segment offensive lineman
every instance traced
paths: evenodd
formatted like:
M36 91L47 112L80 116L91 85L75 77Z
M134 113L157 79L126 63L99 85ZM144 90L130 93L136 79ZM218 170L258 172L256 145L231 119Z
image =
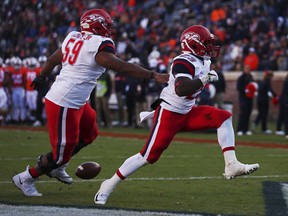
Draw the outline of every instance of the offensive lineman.
M48 59L42 68L40 74L33 82L34 87L37 91L44 85L45 77L49 75L55 66L62 64L62 69L45 97L45 104L50 141L52 151L46 154L39 156L38 163L13 177L13 183L27 196L42 196L35 187L35 180L40 176L44 174L54 177L63 183L71 184L73 180L65 171L68 161L82 148L91 143L98 135L98 129L96 123L96 114L87 101L91 92L97 83L97 79L108 69L137 78L155 79L157 82L164 83L168 82L169 74L160 74L143 68L137 65L125 62L115 56L115 48L113 40L111 38L113 33L112 24L113 22L110 16L105 10L99 9L92 9L84 13L80 18L81 32L73 31L68 34L64 40L62 47L54 52Z
M153 103L156 108L154 113L150 112L146 117L154 114L152 129L141 151L127 159L110 179L104 180L94 198L95 204L105 204L109 196L113 190L119 183L145 165L155 163L159 158L163 152L169 145L176 134L181 131L188 131L203 130L211 128L217 128L217 133L218 141L223 153L225 164L224 176L228 179L232 179L238 176L247 175L255 171L259 168L259 164L243 164L237 160L235 152L235 144L231 113L211 106L194 106L196 98L207 83L218 80L218 75L214 70L210 71L211 57L217 57L221 48L213 45L214 41L214 37L206 27L199 25L189 27L182 32L180 40L182 50L182 54L174 58L170 71L168 86L162 90L158 103Z

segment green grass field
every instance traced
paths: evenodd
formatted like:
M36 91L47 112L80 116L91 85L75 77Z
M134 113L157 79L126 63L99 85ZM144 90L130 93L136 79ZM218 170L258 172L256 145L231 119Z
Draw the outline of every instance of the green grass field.
M148 130L130 129L100 129L100 135L90 146L84 149L71 160L67 169L68 173L74 178L74 183L70 186L62 184L46 176L42 176L36 184L38 191L43 193L43 197L25 197L11 182L13 175L24 170L27 165L33 165L39 155L50 150L47 132L0 128L0 203L13 204L67 206L97 208L115 208L164 211L191 213L199 213L229 215L267 215L267 209L271 212L284 208L281 196L272 189L268 190L268 195L264 187L265 182L271 182L275 183L288 182L288 142L281 136L256 134L251 136L236 137L238 159L244 163L252 163L256 162L260 164L260 169L251 175L228 181L221 176L225 166L219 145L212 144L216 139L216 133L179 133L176 138L190 138L203 139L205 142L183 142L176 139L162 156L156 164L144 167L118 186L116 190L112 193L106 205L99 207L93 203L94 196L103 180L112 176L116 170L126 158L138 152L144 143L143 139L103 136L101 132L110 133L108 132L127 133L133 135L141 135L148 134ZM85 181L78 178L74 175L74 171L79 164L86 161L95 161L102 165L102 172L93 180ZM270 195L275 201L274 205L267 206L267 200L271 200ZM245 144L260 143L263 147L246 146ZM273 144L279 147L273 149Z

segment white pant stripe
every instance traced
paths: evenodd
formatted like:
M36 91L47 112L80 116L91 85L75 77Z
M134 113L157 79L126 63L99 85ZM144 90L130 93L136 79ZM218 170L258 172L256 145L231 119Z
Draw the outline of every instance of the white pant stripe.
M58 159L56 163L59 164L63 161L63 157L64 151L66 144L66 122L67 112L68 108L64 108L62 117L61 134L62 134L60 147L59 151L59 155Z
M159 128L161 123L161 117L164 109L161 107L160 106L159 117L158 115L156 122L157 120L156 126L155 124L155 128L153 132L152 137L149 143L148 142L148 147L146 151L144 156L142 156L146 159L147 159L150 153L151 149L153 146L155 142L156 137L158 133Z

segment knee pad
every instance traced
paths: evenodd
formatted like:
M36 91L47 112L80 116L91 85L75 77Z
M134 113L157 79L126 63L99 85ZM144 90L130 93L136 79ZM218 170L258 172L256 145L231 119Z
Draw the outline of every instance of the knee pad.
M52 152L50 152L45 155L42 155L38 157L38 161L37 161L39 166L43 173L47 174L51 172L54 169L58 168L60 166L56 164L53 159L53 155Z

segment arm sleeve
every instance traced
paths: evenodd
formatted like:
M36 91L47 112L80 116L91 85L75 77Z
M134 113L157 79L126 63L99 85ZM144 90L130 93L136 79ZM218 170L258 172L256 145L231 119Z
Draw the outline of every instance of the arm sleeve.
M187 61L188 60L180 59L179 59L174 61L172 69L172 73L176 78L181 76L191 78L189 79L193 79L193 78L195 74L195 69L194 65Z
M111 41L107 40L105 41L103 41L100 46L98 52L101 51L109 52L110 53L115 54L115 47L113 43Z

